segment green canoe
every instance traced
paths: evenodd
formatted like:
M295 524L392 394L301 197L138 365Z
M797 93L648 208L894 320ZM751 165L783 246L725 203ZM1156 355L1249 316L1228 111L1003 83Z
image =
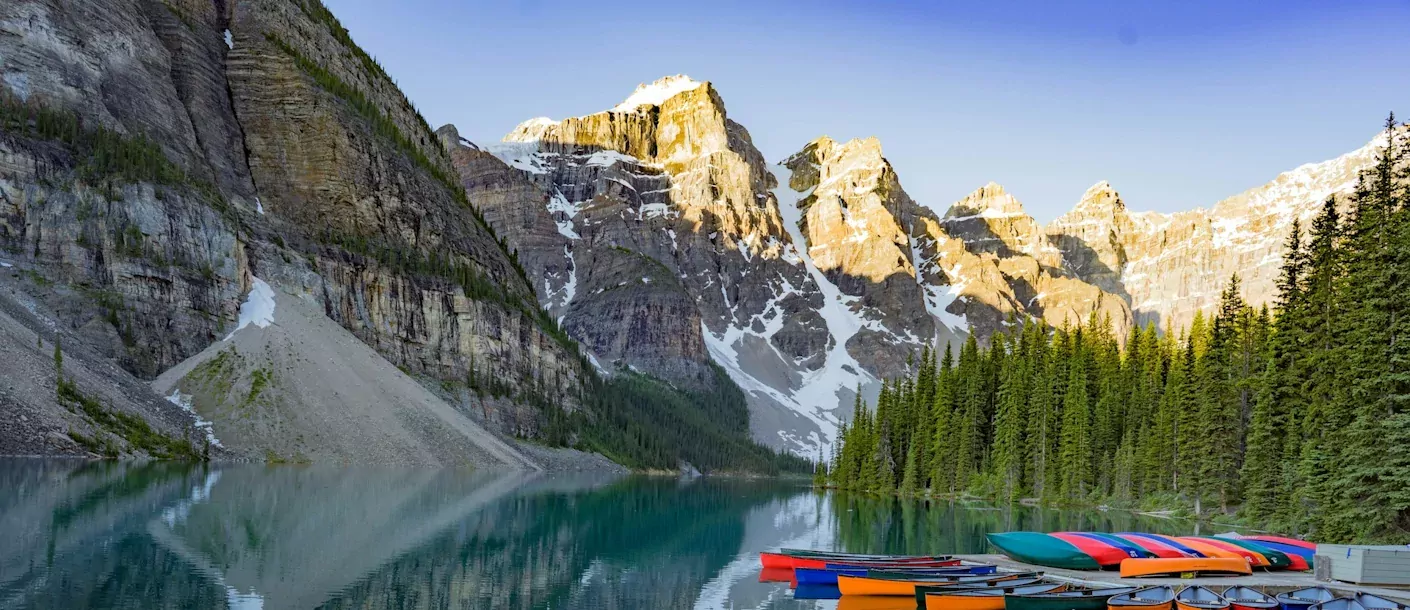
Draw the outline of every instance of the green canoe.
M1129 593L1136 590L1136 587L1114 587L1101 589L1088 589L1055 593L1027 595L1010 594L1005 596L1005 610L1105 610L1109 599L1114 596Z
M1050 567L1072 569L1097 570L1101 567L1096 560L1073 545L1067 542L1043 533L1032 532L987 533L988 541L1011 558L1027 563Z
M1290 558L1284 553L1265 545L1259 544L1255 541L1236 539L1214 538L1221 541L1239 546L1263 555L1270 563L1269 569L1285 570L1290 568L1292 563Z
M1291 561L1286 554L1255 542L1241 539L1235 539L1218 537L1196 536L1197 539L1201 538L1225 543L1249 550L1263 555L1269 562L1268 570L1287 570L1291 565Z

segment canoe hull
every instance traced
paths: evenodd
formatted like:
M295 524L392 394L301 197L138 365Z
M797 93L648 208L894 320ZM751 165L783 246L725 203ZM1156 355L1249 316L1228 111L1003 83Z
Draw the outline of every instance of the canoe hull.
M1222 610L1227 609L1231 606L1226 602L1221 605L1195 605L1182 602L1177 599L1175 603L1176 610Z
M1013 595L1005 596L1005 610L1103 610L1107 608L1108 601L1116 594L1106 595L1060 596L1026 595Z
M1154 558L1152 559L1129 559L1122 562L1120 568L1120 574L1122 578L1179 575L1187 573L1210 575L1250 575L1252 571L1247 561L1240 558Z
M1101 566L1093 558L1069 543L1045 534L1032 532L987 533L988 540L1003 553L1016 560L1031 564L1058 568L1084 570L1098 570Z

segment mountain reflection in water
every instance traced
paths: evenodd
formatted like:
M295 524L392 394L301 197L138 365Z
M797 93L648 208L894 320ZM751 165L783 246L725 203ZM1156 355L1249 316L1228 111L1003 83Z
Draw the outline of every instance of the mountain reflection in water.
M980 507L814 493L799 482L660 478L304 466L139 464L19 459L0 463L0 594L0 608L74 609L79 608L557 608L651 610L678 608L835 608L837 601L793 600L786 584L759 582L758 551L784 546L909 553L984 552L983 532L1013 529L1140 529L1180 532L1180 522L1135 523L1132 516L1030 509L975 510Z

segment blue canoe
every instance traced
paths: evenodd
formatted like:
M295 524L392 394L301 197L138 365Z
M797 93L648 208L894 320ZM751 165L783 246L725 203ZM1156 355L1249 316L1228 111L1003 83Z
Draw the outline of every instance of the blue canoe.
M1192 557L1200 558L1206 555L1184 544L1178 540L1172 537L1153 534L1130 532L1123 532L1120 536L1132 536L1155 541L1174 548Z
M1128 556L1134 558L1154 558L1154 554L1117 536L1111 534L1091 532L1070 532L1074 534L1103 542L1116 547L1127 553Z
M795 568L793 574L796 581L800 586L804 584L817 585L836 585L838 575L859 576L867 576L869 571L877 568L860 567L843 564L827 564L827 568ZM903 572L920 576L951 575L983 575L996 573L997 567L990 565L980 566L960 566L944 568L918 569L906 569L902 567L893 567L886 570L893 572Z
M1307 610L1317 604L1334 600L1336 596L1327 589L1319 586L1299 589L1278 594L1276 598L1282 610Z
M1278 542L1259 539L1257 540L1249 539L1248 542L1254 542L1262 546L1267 547L1285 554L1296 555L1307 561L1310 565L1315 554L1314 550L1303 547Z

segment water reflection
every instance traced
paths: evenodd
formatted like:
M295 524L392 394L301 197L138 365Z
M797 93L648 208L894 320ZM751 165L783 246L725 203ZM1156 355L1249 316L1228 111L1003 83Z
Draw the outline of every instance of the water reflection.
M927 504L843 495L818 495L794 483L771 481L676 481L671 479L566 477L446 470L385 470L331 467L201 466L41 460L0 460L0 568L0 608L625 608L834 608L837 601L793 600L786 585L760 581L757 551L783 546L914 553L984 552L982 533L1007 529L1138 529L1179 533L1180 522L1141 521L1127 514L990 509L976 505Z

